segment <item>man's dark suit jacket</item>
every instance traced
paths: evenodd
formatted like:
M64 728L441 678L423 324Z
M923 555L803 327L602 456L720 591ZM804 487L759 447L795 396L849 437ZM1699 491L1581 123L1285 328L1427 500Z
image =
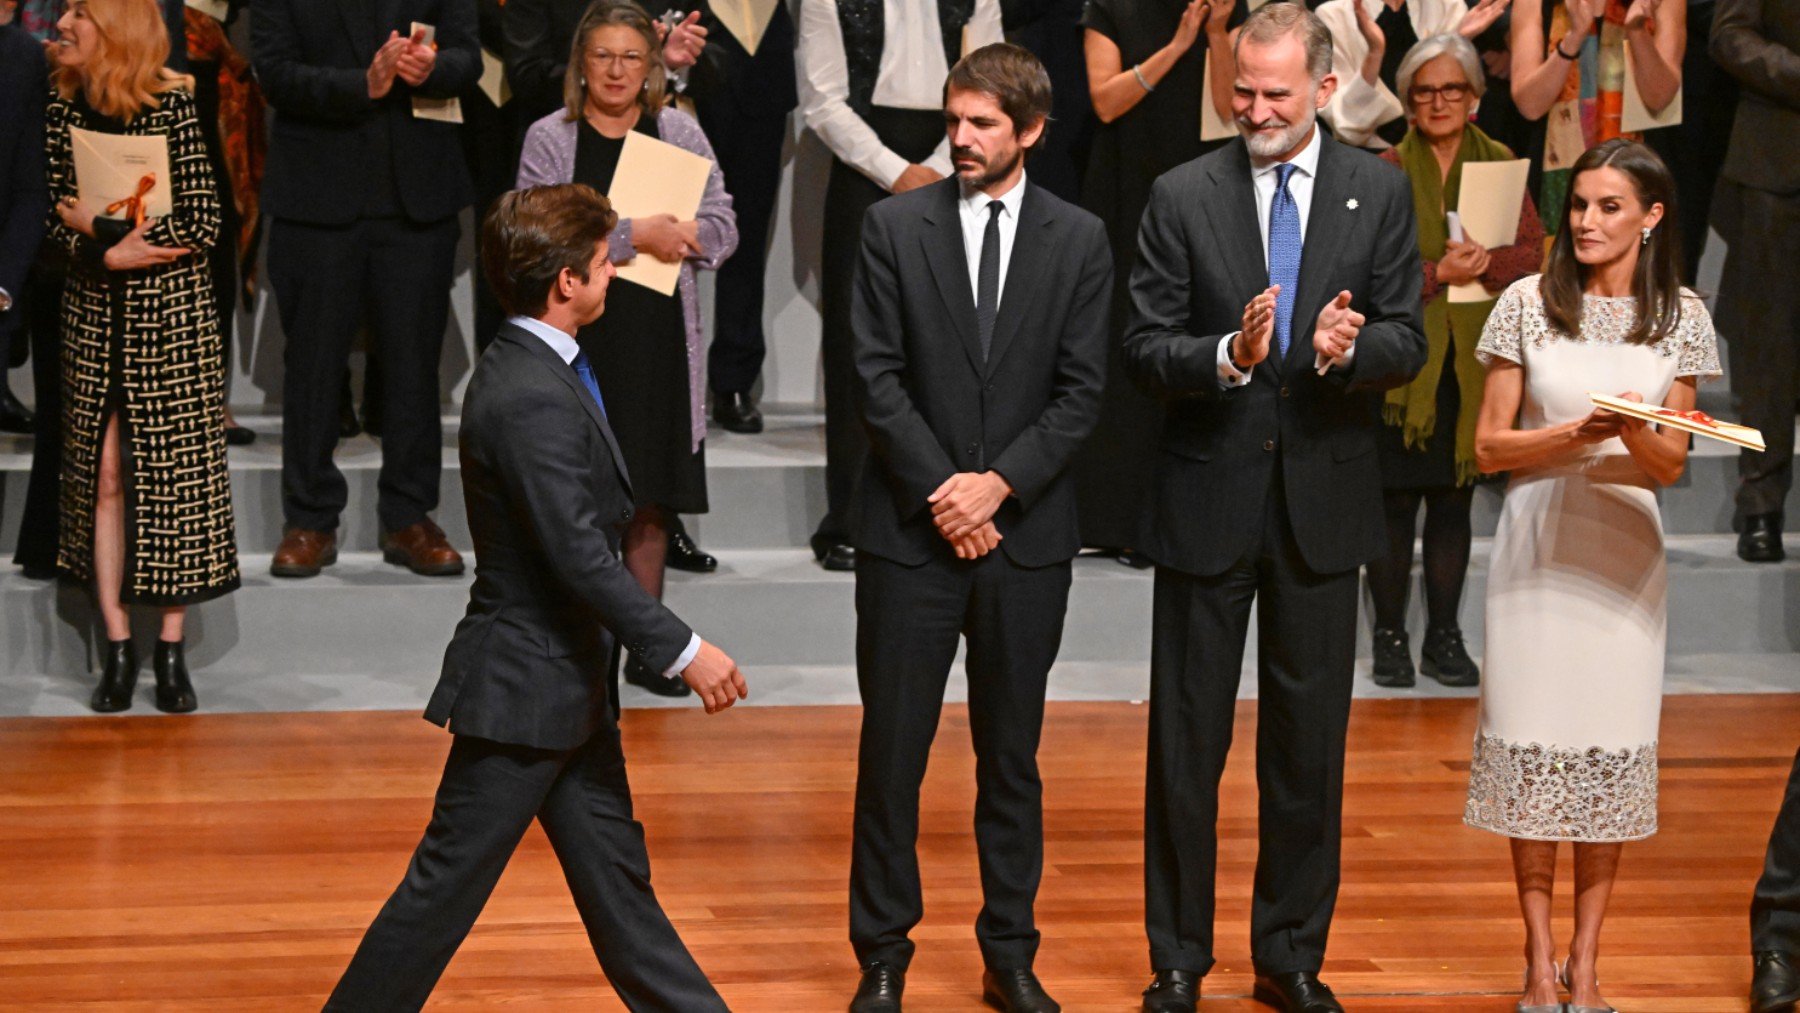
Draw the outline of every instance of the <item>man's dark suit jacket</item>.
M796 28L786 2L778 3L755 53L749 53L742 44L716 17L708 0L675 0L673 7L685 13L698 9L703 13L701 25L708 30L707 44L691 71L686 92L697 103L713 107L720 117L785 117L798 103L795 64Z
M508 0L503 13L506 72L520 129L562 106L564 76L571 52L574 30L593 0ZM650 14L654 18L662 12L658 10Z
M1754 0L1720 0L1714 16L1709 51L1714 60L1742 86L1728 152L1722 174L1731 181L1776 194L1800 193L1800 4Z
M1426 362L1421 303L1422 278L1410 185L1399 169L1325 136L1306 227L1289 353L1282 362L1274 345L1243 388L1222 389L1217 374L1218 344L1240 328L1243 308L1269 285L1248 152L1241 139L1165 174L1156 181L1140 231L1138 260L1130 283L1133 305L1125 340L1127 365L1140 387L1165 400L1166 413L1156 485L1147 513L1144 552L1157 563L1200 576L1218 575L1244 557L1261 537L1277 461L1292 529L1307 567L1321 575L1354 569L1381 553L1386 541L1376 449L1382 391L1408 381ZM1352 308L1366 316L1351 368L1316 374L1312 340L1317 315L1342 289L1352 292Z
M19 24L0 25L0 278L0 285L17 301L22 297L27 273L38 252L50 209L45 176L45 112L48 94L47 67L41 46ZM22 304L0 315L0 372L6 368L4 336L16 328L24 313Z
M446 651L441 676L424 716L458 734L546 749L573 749L610 717L605 679L614 638L656 672L673 664L691 640L692 631L634 580L617 559L622 529L635 512L626 466L603 414L569 365L537 336L508 323L478 362L465 396L459 443L466 509L475 551L475 577L468 608Z
M914 566L953 551L934 526L927 499L952 473L998 471L1016 490L994 517L1002 550L1017 565L1037 568L1071 559L1080 549L1070 460L1095 423L1105 377L1110 251L1100 219L1027 182L987 359L981 353L975 305L958 212L959 184L955 177L878 202L865 215L853 302L854 355L861 413L874 451L866 460L849 513L852 544L860 551Z
M365 206L379 140L373 137L378 119L387 125L394 186L405 217L417 223L434 223L457 214L473 201L457 125L413 117L411 97L452 98L479 80L481 65L474 4L467 0L255 0L250 27L255 71L269 102L275 109L262 200L266 214L315 225L346 225L357 219ZM434 25L437 48L435 70L418 89L398 78L380 101L368 97L366 70L391 29L407 36L413 21Z

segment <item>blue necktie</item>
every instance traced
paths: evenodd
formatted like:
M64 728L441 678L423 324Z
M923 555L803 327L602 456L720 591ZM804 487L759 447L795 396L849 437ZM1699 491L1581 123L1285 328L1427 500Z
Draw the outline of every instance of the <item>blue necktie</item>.
M1291 328L1301 261L1302 239L1297 205L1288 187L1289 180L1296 167L1291 162L1277 165L1278 181L1271 206L1268 254L1268 271L1270 285L1280 285L1274 323L1274 331L1280 356L1285 358L1290 344Z
M590 362L584 351L578 351L571 363L585 387L593 397L603 416L607 416L603 398Z

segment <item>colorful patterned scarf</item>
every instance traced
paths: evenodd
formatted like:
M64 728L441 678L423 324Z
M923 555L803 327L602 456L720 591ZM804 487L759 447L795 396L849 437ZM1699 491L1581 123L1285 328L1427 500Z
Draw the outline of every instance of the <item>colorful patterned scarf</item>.
M1621 136L1641 141L1641 133L1625 134L1621 131L1626 52L1624 23L1628 5L1627 0L1608 0L1605 12L1595 32L1582 41L1579 58L1571 65L1561 93L1546 117L1546 138L1539 208L1547 239L1555 236L1560 227L1565 198L1571 182L1571 166L1588 148ZM1565 4L1555 3L1547 22L1548 52L1558 47L1571 28Z
M260 223L260 190L266 156L265 103L250 64L232 46L219 22L189 6L184 12L189 59L196 63L217 63L219 100L217 132L224 150L219 153L229 176L233 201L239 217L239 230L235 239L239 262L241 283L245 297L254 296L256 277L255 245Z

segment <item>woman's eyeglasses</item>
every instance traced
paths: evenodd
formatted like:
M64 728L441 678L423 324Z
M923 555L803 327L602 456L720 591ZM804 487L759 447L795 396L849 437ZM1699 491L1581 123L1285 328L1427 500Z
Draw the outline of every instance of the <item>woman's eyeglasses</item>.
M1447 103L1453 104L1466 100L1472 93L1472 87L1465 83L1453 83L1440 86L1415 85L1410 88L1408 94L1411 102L1420 106L1432 105L1440 97Z
M596 49L588 52L586 56L589 63L602 67L620 66L629 71L641 70L645 63L645 54L638 51L628 51L621 53L615 53L605 49Z

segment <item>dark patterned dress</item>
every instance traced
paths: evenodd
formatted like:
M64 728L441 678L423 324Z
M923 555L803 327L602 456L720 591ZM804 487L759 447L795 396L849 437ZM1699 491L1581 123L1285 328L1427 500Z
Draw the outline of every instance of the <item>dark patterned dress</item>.
M240 583L223 427L224 376L222 339L206 254L219 234L219 204L192 94L173 89L127 123L93 111L81 97L51 99L46 118L49 190L53 202L76 194L70 129L168 137L174 211L145 232L148 243L192 250L169 264L131 271L109 271L102 262L108 236L116 240L124 226L97 223L98 241L68 229L52 212L49 235L72 259L62 307L62 371L64 443L59 568L76 579L92 579L94 518L101 448L107 421L119 419L126 552L121 598L126 603L169 606L201 602L235 589Z

